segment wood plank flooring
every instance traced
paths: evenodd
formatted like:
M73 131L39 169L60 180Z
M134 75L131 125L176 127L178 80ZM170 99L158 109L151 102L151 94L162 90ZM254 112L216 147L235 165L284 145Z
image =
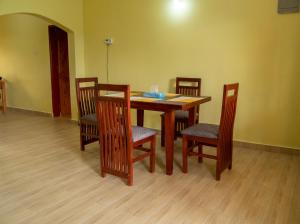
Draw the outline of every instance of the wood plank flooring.
M214 175L215 165L214 161L204 159L204 164L198 164L196 159L189 159L189 174L183 174L180 169L181 159L181 141L177 141L175 154L174 175L170 176L165 175L164 151L157 145L156 173L152 174L148 172L148 161L144 163L137 163L134 168L134 187L129 187L119 178L108 175L105 179L99 176L99 155L97 143L88 146L85 152L80 152L78 127L74 122L29 114L14 111L6 114L0 114L0 224L7 224L20 223L24 224L69 223L114 223L162 224L241 223L300 224L300 156L241 148L234 148L233 170L223 172L221 182L216 182Z

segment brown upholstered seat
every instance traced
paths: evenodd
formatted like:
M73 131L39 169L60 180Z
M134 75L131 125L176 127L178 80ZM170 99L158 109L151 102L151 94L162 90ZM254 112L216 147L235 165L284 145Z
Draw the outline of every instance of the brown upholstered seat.
M187 135L201 137L205 138L218 139L219 127L220 126L212 124L200 123L201 124L196 124L188 128L181 131L182 135Z
M92 121L96 122L96 114L95 113L91 114L85 115L80 118L82 122L84 120L88 121Z
M157 132L155 130L151 129L138 126L132 126L132 134L133 142L137 142L143 139L147 138L151 136L156 135Z
M188 111L178 110L176 110L175 113L175 118L180 119L188 119L189 113Z

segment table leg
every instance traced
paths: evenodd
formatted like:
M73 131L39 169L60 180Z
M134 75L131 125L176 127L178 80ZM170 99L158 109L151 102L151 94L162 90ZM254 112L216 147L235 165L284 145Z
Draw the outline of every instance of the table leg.
M173 169L174 151L174 131L175 115L174 111L169 111L165 113L165 142L166 160L166 174L168 175L172 175Z
M144 125L144 110L140 109L137 109L137 126L139 126L143 127Z
M189 116L188 125L189 127L195 124L196 122L196 108L194 107L192 108L190 108L189 111ZM189 141L188 144L188 148L192 147L195 143L194 141Z

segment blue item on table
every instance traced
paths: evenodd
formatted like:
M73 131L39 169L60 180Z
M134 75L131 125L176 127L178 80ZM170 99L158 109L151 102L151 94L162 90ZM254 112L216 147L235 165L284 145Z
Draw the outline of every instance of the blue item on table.
M162 92L146 92L142 95L145 97L149 97L154 98L164 99L165 98L165 94Z

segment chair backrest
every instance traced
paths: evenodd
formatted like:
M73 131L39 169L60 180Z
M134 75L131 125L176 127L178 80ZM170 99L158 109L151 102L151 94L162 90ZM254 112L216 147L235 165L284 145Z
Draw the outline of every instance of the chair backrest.
M177 77L176 80L176 93L188 96L200 96L201 92L201 78L193 78Z
M88 77L86 78L76 78L75 80L76 90L77 102L79 118L86 115L95 113L94 88L97 83L98 85L98 78L96 77Z
M176 77L176 93L188 96L200 96L201 94L201 78L192 78L180 77ZM199 113L199 107L201 106L196 106L196 112Z
M96 112L99 131L100 153L101 167L102 171L126 178L132 170L132 133L130 111L130 85L124 85L96 84L95 88L96 94ZM104 95L102 93L108 91L120 92L125 95L118 97L114 96Z
M233 130L236 111L238 93L239 85L238 83L233 83L235 84L230 84L224 85L223 96L222 109L220 122L218 142L218 148L223 150L220 153L222 159L221 160L221 169L224 169L227 165L227 164L232 157L232 148Z

